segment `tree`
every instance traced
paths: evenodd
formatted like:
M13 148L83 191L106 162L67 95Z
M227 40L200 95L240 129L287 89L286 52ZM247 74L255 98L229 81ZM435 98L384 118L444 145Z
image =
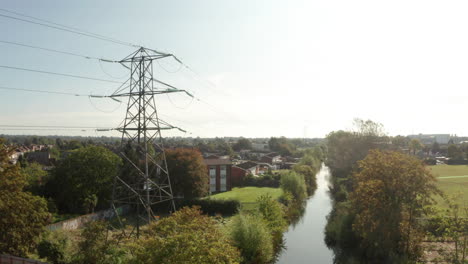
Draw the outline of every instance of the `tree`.
M26 184L26 177L20 173L19 167L9 163L9 159L10 149L4 145L4 141L0 138L0 253L10 254L20 256L24 256L36 246L38 236L42 233L44 226L50 221L50 215L47 210L47 206L46 201L42 198L23 191Z
M416 155L416 152L422 149L424 145L421 143L419 139L412 139L409 144L410 151L411 149L413 153L413 155Z
M268 142L269 147L271 150L279 152L281 155L286 156L290 156L294 152L295 148L288 140L286 137L282 137L278 138L272 137Z
M72 263L79 264L103 264L124 263L128 262L125 250L124 248L119 248L116 241L108 237L109 233L107 229L108 224L103 221L93 221L86 224L80 235L82 239L78 244L78 251L74 254Z
M209 177L206 166L203 161L203 158L200 152L192 149L175 149L166 151L166 158L168 166L169 174L171 178L172 189L174 194L183 196L186 198L193 198L202 197L208 194L209 188Z
M458 160L459 159L463 159L464 157L463 153L460 148L459 148L454 144L452 144L448 146L447 152L447 156L452 159Z
M198 207L191 208L185 207L170 216L157 222L153 222L145 232L140 240L132 246L135 248L131 251L135 254L135 263L165 263L169 264L174 263L240 263L240 253L233 245L221 228L220 224L213 218L202 214Z
M398 148L403 148L408 146L409 142L409 138L404 136L398 135L391 139L392 145L396 146Z
M250 140L245 138L241 137L233 146L232 148L236 151L239 151L245 149L252 149L252 144Z
M294 198L296 202L301 202L305 199L307 195L306 191L306 187L305 183L304 176L295 172L291 171L292 172L285 173L281 175L280 185L284 192L290 193Z
M307 165L305 165L297 164L292 167L293 171L303 176L306 184L307 193L308 195L312 195L315 191L317 187L316 178L317 169L314 167Z
M284 206L277 201L272 198L268 193L267 195L263 195L257 198L258 210L259 215L265 220L269 229L273 239L273 243L275 250L279 250L280 245L283 241L283 233L288 226L286 219L285 210Z
M66 158L60 162L53 173L53 177L48 183L46 187L56 202L60 210L72 213L88 213L94 210L93 202L97 207L102 208L107 207L111 196L113 179L119 172L122 161L118 156L106 148L98 146L88 146L79 149L73 152ZM97 202L92 201L97 198Z
M34 194L37 195L42 195L43 193L43 186L48 175L48 173L47 172L43 170L41 165L37 163L28 163L24 162L25 166L24 168L21 168L21 173L26 177L27 183L25 187L25 190L29 191Z
M424 166L421 161L399 152L372 150L366 158L359 162L359 170L353 174L354 182L354 190L350 196L351 207L355 214L353 229L361 239L361 248L366 249L366 253L369 258L390 259L402 255L414 260L421 254L419 245L423 236L418 227L417 218L421 216L423 207L432 203L432 195L440 193L436 187L436 179Z
M431 150L434 154L440 152L441 148L440 150L440 146L438 142L436 141L435 141L432 146L431 149Z

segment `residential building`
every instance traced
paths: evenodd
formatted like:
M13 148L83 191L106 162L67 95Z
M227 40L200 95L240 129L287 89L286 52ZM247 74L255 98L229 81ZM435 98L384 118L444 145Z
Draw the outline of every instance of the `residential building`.
M230 191L232 187L231 184L231 168L232 164L230 160L226 159L215 158L213 159L203 159L207 167L208 173L210 178L209 182L210 186L210 193L222 192L226 191Z
M231 171L231 179L232 186L241 186L243 181L246 176L250 174L253 175L258 175L259 173L259 166L256 162L248 161L235 165L233 165Z
M260 161L267 163L271 165L273 169L279 169L280 167L281 161L282 163L281 156L277 153L273 152L265 155L261 157Z

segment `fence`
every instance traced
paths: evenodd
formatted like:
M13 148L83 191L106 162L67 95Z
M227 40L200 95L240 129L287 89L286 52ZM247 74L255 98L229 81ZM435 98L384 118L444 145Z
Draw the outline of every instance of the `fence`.
M72 230L77 229L81 227L85 224L89 222L94 221L106 219L110 219L116 216L115 210L111 209L101 211L94 213L81 216L49 225L46 228L51 231L58 230ZM128 213L130 210L130 206L121 206L123 207L118 207L116 211L118 215L122 215Z
M46 264L48 263L37 261L35 260L22 258L8 255L0 255L0 264Z

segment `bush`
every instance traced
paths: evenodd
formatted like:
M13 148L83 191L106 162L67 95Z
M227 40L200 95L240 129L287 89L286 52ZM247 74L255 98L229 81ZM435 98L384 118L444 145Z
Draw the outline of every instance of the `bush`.
M228 216L237 214L239 212L240 204L239 200L226 200L204 199L192 199L188 200L176 200L177 209L178 208L194 206L199 206L201 211L202 211L206 214L213 215L219 214Z
M262 176L254 176L250 174L245 177L244 178L242 182L242 186L264 187L268 187L277 188L280 186L280 174L276 173L272 174L266 174Z
M272 239L269 228L264 220L258 216L241 213L235 216L230 223L230 236L235 246L240 249L241 255L243 258L243 263L268 263L273 259L274 255Z
M437 160L435 159L429 158L427 158L423 160L424 164L429 165L435 165L437 164Z
M68 263L69 259L70 248L70 242L68 238L60 231L56 231L51 233L45 234L41 241L39 243L37 247L38 254L40 258L44 258L53 264L57 264Z
M298 164L294 166L293 167L293 171L303 176L306 184L307 192L309 196L313 194L317 188L316 175L317 171L315 168L308 165L302 165Z
M132 250L135 257L132 263L144 264L147 263L195 263L239 263L240 259L240 253L235 247L231 245L226 234L222 232L220 225L214 218L204 215L197 207L191 208L185 207L168 217L156 222L151 223L141 239L137 241L133 244L134 250Z
M303 201L306 197L306 187L304 177L303 175L295 173L296 172L289 172L281 175L281 185L280 185L284 192L287 192L291 194L297 202L299 202Z
M103 264L126 263L126 251L117 245L117 241L113 240L108 237L107 223L103 221L96 221L87 223L81 233L82 240L78 243L78 251L74 254L72 264Z
M285 216L285 210L284 206L277 201L273 199L270 195L262 195L257 199L258 207L258 212L259 214L267 224L273 239L273 243L275 251L278 251L283 241L283 233L288 226Z
M452 159L451 159L447 161L447 164L450 165L468 165L468 160Z

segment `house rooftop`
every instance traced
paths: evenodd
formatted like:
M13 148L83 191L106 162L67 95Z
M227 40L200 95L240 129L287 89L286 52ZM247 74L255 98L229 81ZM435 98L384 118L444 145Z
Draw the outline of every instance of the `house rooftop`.
M207 165L230 165L232 164L230 160L228 159L204 159L204 163Z
M256 162L249 161L236 165L236 167L239 167L246 170L249 169L250 169L257 166L258 164Z

